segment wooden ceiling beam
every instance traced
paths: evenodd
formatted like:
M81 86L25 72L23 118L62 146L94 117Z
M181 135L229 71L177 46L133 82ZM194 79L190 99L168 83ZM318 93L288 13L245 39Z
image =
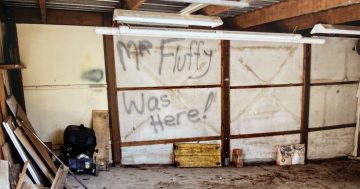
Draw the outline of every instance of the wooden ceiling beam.
M316 24L322 23L323 24L338 24L356 21L360 21L360 4L355 5L342 7L320 12L301 16L285 20L283 20L271 23L248 28L250 30L256 30L261 27L273 28L277 28L280 30L287 32L292 32L298 30L302 30L312 28Z
M211 5L207 6L200 10L201 13L205 15L212 16L220 14L233 8L234 7L222 6Z
M42 22L44 25L46 22L46 3L45 1L47 0L38 0L39 5L40 9L40 13Z
M360 3L360 0L351 0L353 1L345 0L315 0L317 1L311 0L287 0L276 4L253 11L240 15L233 17L228 19L228 21L234 28L238 29L242 29L251 27L259 25L276 21L283 20L295 17L327 10L331 9ZM343 14L347 14L345 11Z
M136 10L146 1L144 0L126 0L126 4L128 9L131 10Z

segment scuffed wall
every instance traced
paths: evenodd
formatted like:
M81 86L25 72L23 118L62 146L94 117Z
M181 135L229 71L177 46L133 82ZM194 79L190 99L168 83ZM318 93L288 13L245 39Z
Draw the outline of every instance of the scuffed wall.
M357 98L358 82L360 79L360 57L353 49L358 39L344 38L327 38L325 45L312 45L311 60L311 83L321 83L315 86L311 86L310 93L310 105L309 128L334 127L341 125L352 124L356 123ZM342 128L332 130L309 132L308 159L314 159L332 158L349 155L352 151L354 142L355 128ZM347 81L354 81L354 84L343 84L335 82L345 82Z
M270 87L265 87L265 85L294 84L300 84L302 80L303 52L303 46L299 44L273 43L259 43L236 41L231 41L230 56L230 82L231 86L230 99L231 105L230 109L231 113L231 135L236 136L273 132L292 131L300 130L301 118L301 97L302 91L300 86ZM281 144L294 144L300 142L300 134L290 135L231 139L230 145L231 149L238 148L243 149L244 159L245 162L269 161L275 160L275 146ZM248 89L247 86L254 86Z
M301 87L286 87L282 88L266 88L244 89L231 89L231 134L247 134L271 132L281 131L296 130L300 130L301 91Z
M95 35L93 27L25 24L18 24L17 27L21 63L26 65L27 68L22 71L26 106L28 116L36 131L43 140L47 141L51 141L55 144L61 144L63 131L67 125L74 124L78 125L82 123L89 127L91 123L91 113L93 109L108 109L104 58L103 41L102 35Z
M147 140L172 139L177 138L199 137L208 136L221 136L221 116L220 111L221 95L220 89L174 89L172 90L131 91L123 91L118 93L119 99L120 125L122 126L120 131L121 135L121 139L123 142Z
M221 137L221 52L219 40L198 40L159 38L136 37L125 37L115 36L114 41L118 102L120 122L120 132L122 142L128 143L188 138L205 137ZM170 144L147 145L122 147L122 164L169 164L173 162L172 152L174 145ZM202 141L205 143L210 141Z

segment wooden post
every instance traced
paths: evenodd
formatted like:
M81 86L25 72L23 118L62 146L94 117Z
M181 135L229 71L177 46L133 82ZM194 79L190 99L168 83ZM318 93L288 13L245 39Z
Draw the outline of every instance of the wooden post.
M310 82L311 77L310 73L311 69L311 45L309 44L304 44L303 66L303 75L302 96L302 100L301 121L301 134L300 143L305 144L305 161L307 161L308 143L308 139L309 119L309 115L310 95Z
M221 41L221 52L222 74L222 101L221 112L222 110L221 117L221 124L222 122L221 129L221 147L222 165L225 166L229 166L230 162L230 41L228 40L225 40Z
M108 90L108 101L109 113L111 132L112 149L113 155L113 159L115 164L121 164L121 144L120 131L119 120L118 107L117 94L116 77L115 66L114 53L114 49L113 36L103 36L104 45L105 61L106 73ZM112 26L112 16L107 14L104 17L104 26Z

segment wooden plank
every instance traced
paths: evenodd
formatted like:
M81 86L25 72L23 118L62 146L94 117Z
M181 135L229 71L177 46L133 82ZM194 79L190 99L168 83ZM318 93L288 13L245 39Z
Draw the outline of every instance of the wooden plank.
M221 45L222 49L221 53L222 75L222 87L221 98L222 102L221 111L221 121L222 119L221 126L221 143L222 165L225 166L229 166L230 162L230 107L230 41L226 40L227 41L221 41Z
M41 19L43 24L47 23L46 22L46 5L45 1L47 0L38 0L39 5L40 9Z
M3 127L4 127L8 135L15 147L23 162L29 161L29 158L25 152L23 148L17 139L13 131L15 128L15 126L11 117L8 117L3 123ZM39 175L37 171L34 166L30 163L29 166L29 172L31 176L36 184L42 185L42 179Z
M302 83L292 83L290 84L277 84L261 85L256 85L240 86L231 86L230 89L241 89L258 88L267 88L284 87L289 87L298 86L302 86Z
M196 156L219 156L221 155L220 146L219 144L197 144L186 143L182 144L174 144L174 155L177 156L183 156L187 155Z
M107 88L108 94L108 104L110 117L111 137L112 150L113 154L113 159L115 164L121 164L121 143L120 132L119 117L117 96L116 83L116 79L114 53L114 49L113 36L103 36L104 44L104 49L105 61L106 75L108 90ZM105 26L112 26L112 15L104 18L103 22Z
M117 88L118 91L122 91L139 90L155 90L172 89L182 89L199 88L214 88L221 87L221 85L193 85L191 86L163 86L145 87L123 87Z
M246 28L280 20L287 19L294 17L318 12L339 7L346 6L359 3L360 0L355 0L351 1L345 0L331 0L333 1L325 0L319 0L315 1L311 0L301 0L303 1L295 0L287 0L267 7L236 16L228 20L235 28L239 29Z
M54 178L51 173L46 166L41 158L37 153L26 137L24 132L21 127L17 127L14 132L20 142L37 165L48 180L51 182L55 179Z
M133 10L137 10L145 1L146 0L126 0L126 4L128 9Z
M9 162L5 160L0 160L0 188L3 189L10 189L9 174Z
M9 96L6 101L9 108L12 113L13 116L18 119L34 132L36 132L35 131L32 125L27 117L25 112L24 110L13 95Z
M25 65L21 64L8 64L0 63L0 69L10 70L11 69L25 69L26 67Z
M2 70L0 70L0 104L1 108L0 106L1 114L1 120L4 120L8 115L6 101L6 94L4 82L4 71ZM0 146L2 145L0 141ZM0 66L1 68L1 64ZM0 136L1 138L1 134Z
M186 138L168 139L157 140L141 141L123 142L121 144L122 147L137 146L147 145L166 144L174 143L187 142L193 142L204 141L219 140L221 139L220 136L207 136L205 137L198 137Z
M11 149L10 144L7 142L1 147L4 159L5 160L9 161L10 164L14 164L14 160Z
M338 129L351 128L356 127L356 123L352 123L348 124L343 124L339 125L325 126L319 127L309 128L308 131L309 132L323 131L328 130Z
M337 82L329 82L313 83L309 84L312 86L318 86L333 85L338 85L353 84L357 84L360 82L358 81L341 81Z
M358 5L353 5L349 6L341 7L320 12L296 17L284 20L282 20L263 25L248 28L251 30L255 30L261 27L272 28L279 28L279 30L288 32L291 31L302 30L312 28L316 24L320 23L327 24L338 24L360 20L360 4L356 4Z
M69 168L66 166L61 165L57 173L56 172L56 176L54 180L54 181L51 186L51 189L63 189L65 185L66 177L69 171Z
M233 9L233 7L223 6L209 5L200 10L201 13L205 15L211 16L220 14L231 9Z
M110 144L110 137L109 118L109 114L107 110L93 110L92 113L92 126L95 132L96 138L96 149L99 151L95 154L96 158L96 164L99 165L100 170L108 170L109 168L109 151L111 147Z
M0 188L3 189L10 189L9 174L9 162L5 160L0 160Z
M10 182L10 185L12 189L15 189L19 179L19 175L21 170L20 164L13 164L15 165L10 165L10 174L9 178Z
M175 166L178 167L221 167L221 156L175 156Z
M301 116L301 126L300 131L301 129L300 142L301 144L305 144L305 161L307 161L308 136L309 124L309 119L310 99L310 92L311 86L310 88L311 78L311 72L310 74L311 68L311 45L307 44L304 44L303 66L303 78L302 95Z
M5 16L5 21L4 19L5 25L5 32L4 40L5 38L4 44L7 44L7 48L4 48L4 62L7 63L17 64L21 64L20 59L18 44L17 33L15 18L14 14L12 9L9 8L4 10ZM21 70L9 70L7 71L10 82L10 86L12 94L17 98L21 105L25 108L25 101L23 87Z
M236 139L251 138L266 137L275 136L290 135L295 134L299 134L302 132L299 130L291 130L289 131L280 131L276 132L260 133L247 134L231 135L230 138L232 139Z
M21 189L39 189L39 187L38 187L30 181L24 181L23 185L22 185Z
M41 143L28 129L24 128L23 130L25 133L37 150L41 155L42 157L46 162L53 174L54 174L57 172L57 168L51 158L47 150ZM16 122L20 127L24 127L22 123L17 119Z
M26 171L28 167L29 162L27 160L24 164L23 168L19 176L19 180L16 186L16 189L21 189L21 188L23 184L26 172Z

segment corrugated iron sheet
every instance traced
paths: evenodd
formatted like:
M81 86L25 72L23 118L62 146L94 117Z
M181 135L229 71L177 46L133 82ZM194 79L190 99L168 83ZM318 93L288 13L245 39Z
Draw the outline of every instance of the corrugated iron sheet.
M120 0L46 0L46 8L51 9L76 10L86 11L103 12L112 12L115 8L120 2ZM139 10L148 11L161 12L176 13L187 7L189 3L172 2L159 0L146 0L139 8ZM225 12L218 15L223 18L238 15L261 8L262 8L279 2L283 0L252 0L249 7L243 8L235 8ZM38 7L38 0L2 0L2 3L7 6L26 7Z

